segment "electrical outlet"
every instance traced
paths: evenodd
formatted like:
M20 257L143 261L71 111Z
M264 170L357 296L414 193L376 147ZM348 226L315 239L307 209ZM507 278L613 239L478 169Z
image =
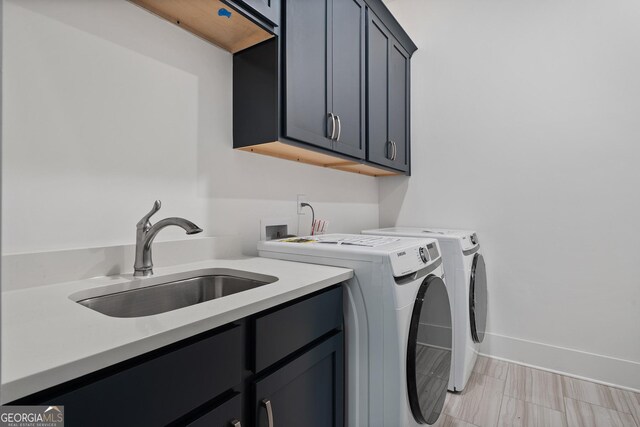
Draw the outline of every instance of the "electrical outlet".
M303 194L298 194L297 197L297 214L300 215L305 215L305 213L304 208L300 205L303 203L308 203L307 196Z

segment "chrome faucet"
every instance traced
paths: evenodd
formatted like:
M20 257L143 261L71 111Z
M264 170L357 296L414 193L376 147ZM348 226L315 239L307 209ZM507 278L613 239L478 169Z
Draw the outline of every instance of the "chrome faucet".
M159 221L156 224L152 225L149 220L161 207L161 200L156 200L153 207L150 212L143 217L137 224L136 242L134 272L134 276L151 276L153 273L153 267L151 247L154 239L160 230L168 226L174 225L183 228L188 235L195 234L202 232L203 230L193 223L185 219L176 217L167 218Z

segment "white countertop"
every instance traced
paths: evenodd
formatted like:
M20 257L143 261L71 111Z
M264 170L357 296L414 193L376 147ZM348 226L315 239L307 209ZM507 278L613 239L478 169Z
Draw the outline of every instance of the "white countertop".
M267 309L351 278L354 272L348 269L259 258L213 260L155 269L155 275L149 278L133 278L131 274L95 278L2 293L2 363L0 399L3 404L203 332ZM231 269L278 277L278 281L257 288L161 314L135 318L120 318L110 317L80 305L70 298L87 297L155 284L184 277L186 272L213 273L212 269Z

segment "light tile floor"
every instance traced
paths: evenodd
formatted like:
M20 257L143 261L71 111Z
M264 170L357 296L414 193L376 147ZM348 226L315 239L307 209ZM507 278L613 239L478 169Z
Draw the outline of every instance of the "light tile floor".
M480 357L465 389L460 393L448 393L443 412L435 426L440 427L503 427L507 426L530 427L640 427L640 394L623 390L484 357Z

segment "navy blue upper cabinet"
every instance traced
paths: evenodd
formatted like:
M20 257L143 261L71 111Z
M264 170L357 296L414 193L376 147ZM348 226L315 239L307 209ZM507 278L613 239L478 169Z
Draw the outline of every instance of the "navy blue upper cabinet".
M397 175L409 172L409 60L416 47L380 0L281 0L281 26L278 39L266 41L234 55L234 148L296 161L373 176Z
M129 0L157 15L233 53L233 146L237 149L340 170L373 176L410 174L409 110L409 59L417 48L381 0L208 0L178 1L156 0Z
M367 44L368 130L368 151L367 159L372 162L403 171L408 171L410 167L409 96L409 66L410 56L400 44L390 33L383 23L369 10L367 26Z
M364 158L365 134L364 130L365 72L365 6L362 0L288 0L284 5L286 26L284 33L285 57L285 127L284 132L286 137L359 158Z

